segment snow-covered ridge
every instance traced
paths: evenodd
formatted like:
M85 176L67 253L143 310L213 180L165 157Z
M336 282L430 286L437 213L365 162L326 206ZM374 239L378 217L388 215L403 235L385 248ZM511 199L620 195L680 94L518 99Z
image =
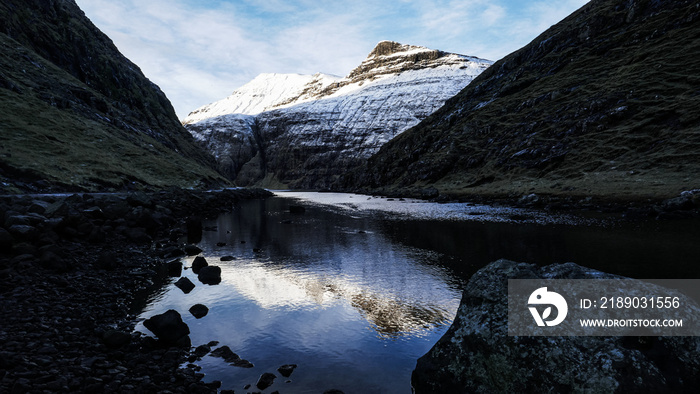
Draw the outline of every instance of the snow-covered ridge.
M287 103L298 103L310 100L328 85L341 79L341 77L318 73L314 75L265 73L259 75L251 81L234 91L231 95L224 99L204 106L190 113L182 123L188 124L223 115L236 114L255 115Z
M492 63L478 58L448 53L427 48L384 41L379 43L363 62L343 78L328 75L262 74L224 99L193 111L184 121L186 128L216 157L221 171L240 185L259 184L308 189L328 188L361 161L378 151L382 145L428 116L461 90Z
M229 96L224 99L196 109L183 120L183 124L190 124L223 115L236 114L256 115L266 111L348 93L361 89L365 82L374 80L382 76L396 76L408 70L448 67L466 70L464 75L475 76L493 62L482 59L439 51L420 46L406 45L388 41L381 41L363 62L345 77L319 73L313 75L265 73L259 75L251 81L236 90Z

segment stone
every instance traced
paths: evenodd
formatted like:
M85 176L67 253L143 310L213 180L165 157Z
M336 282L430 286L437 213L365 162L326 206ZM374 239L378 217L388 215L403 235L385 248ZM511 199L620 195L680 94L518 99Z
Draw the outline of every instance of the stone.
M227 262L227 261L231 261L235 260L235 257L231 256L222 256L220 259L220 261Z
M198 274L198 278L202 283L210 285L215 285L221 283L221 268L218 266L213 266L205 266L200 269Z
M110 329L103 334L102 338L103 342L107 347L115 349L128 345L131 341L131 335L128 333L114 329Z
M190 293L195 287L195 285L189 278L185 277L181 277L179 280L174 283L175 286L179 288L186 294Z
M450 328L428 353L419 359L412 375L412 384L415 393L484 392L636 392L682 391L688 387L697 387L700 383L700 338L692 337L572 336L508 336L508 279L541 278L554 279L621 278L570 263L539 267L535 265L499 260L488 265L474 274L465 286L458 312Z
M171 309L161 314L150 317L144 321L144 326L149 330L162 342L169 345L182 344L184 338L188 338L186 342L189 342L189 335L190 331L188 326L183 321L180 314L176 311Z
M540 199L538 195L534 193L530 193L532 194L524 195L518 199L517 203L518 205L532 207L537 205L540 203Z
M230 365L237 367L244 368L253 368L254 366L254 364L247 360L243 359L239 359L231 363Z
M190 308L189 311L196 319L199 319L207 315L209 310L205 305L201 304L196 304Z
M272 374L273 373L266 372L261 375L256 384L256 387L261 390L264 390L269 387L273 384L275 379L276 379L276 375Z
M289 208L289 212L295 214L301 214L306 212L306 211L305 207L298 205L290 205Z
M39 231L34 226L28 225L15 224L8 228L9 233L18 238L31 240L37 238Z
M233 366L244 368L252 368L255 366L249 361L241 358L235 353L227 346L221 346L210 353L211 356L216 357L222 358L228 363Z
M224 345L212 351L210 355L214 357L218 357L223 359L227 362L233 362L241 359L236 353L235 353L227 346Z
M179 260L174 260L167 263L168 275L170 277L180 277L182 273L182 262Z
M27 210L28 212L33 213L44 214L49 206L51 205L50 203L45 201L39 200L34 200L31 204Z
M184 247L184 249L185 253L189 256L195 256L201 253L202 251L203 250L195 245L189 244Z
M208 266L208 264L205 258L201 256L197 256L194 260L192 264L192 269L195 274L198 274L200 270L204 267Z
M64 199L53 203L46 208L43 214L49 217L57 217L66 216L70 210L70 208Z
M285 364L287 365L280 366L277 370L283 377L288 378L293 372L296 369L297 365L295 364Z
M93 206L83 210L82 213L88 217L95 219L101 219L105 217L104 213L100 207L97 206Z
M199 358L203 357L208 354L211 350L211 347L208 345L201 345L197 347L196 347L194 351L194 355Z

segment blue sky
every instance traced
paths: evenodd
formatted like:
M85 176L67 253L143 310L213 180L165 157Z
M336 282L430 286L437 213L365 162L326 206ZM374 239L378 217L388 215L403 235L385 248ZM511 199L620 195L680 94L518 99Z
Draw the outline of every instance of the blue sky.
M161 87L171 101L181 119L194 109L225 97L261 72L312 74L318 72L345 76L362 61L379 41L390 40L484 58L495 61L526 44L548 28L585 4L588 0L528 1L502 0L369 0L339 1L301 0L75 0L97 27L110 36L121 52L140 67L146 76Z

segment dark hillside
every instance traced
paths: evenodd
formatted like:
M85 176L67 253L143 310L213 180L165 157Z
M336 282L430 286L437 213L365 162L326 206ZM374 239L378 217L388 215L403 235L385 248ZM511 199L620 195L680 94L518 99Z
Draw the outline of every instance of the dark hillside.
M97 190L107 188L122 188L132 183L160 187L169 185L194 186L220 182L220 176L210 168L212 158L194 145L192 138L180 124L170 103L160 89L143 75L139 68L122 55L107 36L99 31L72 0L1 0L0 5L0 130L0 175L5 191L50 189Z
M532 193L566 196L589 196L627 200L671 197L684 190L700 188L700 4L689 1L627 0L593 0L524 47L494 64L437 112L390 142L368 161L368 169L347 182L369 189L415 194L433 186L442 194L496 196L514 196Z

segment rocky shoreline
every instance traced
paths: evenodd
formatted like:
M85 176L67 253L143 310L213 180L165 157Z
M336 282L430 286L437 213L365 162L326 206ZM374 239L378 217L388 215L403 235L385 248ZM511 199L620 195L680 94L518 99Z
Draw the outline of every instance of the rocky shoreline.
M190 356L190 348L163 346L152 338L133 332L138 305L167 281L169 262L185 255L180 239L187 235L187 221L194 222L227 210L238 200L269 197L271 193L258 189L229 189L213 192L173 189L153 193L10 196L0 197L0 310L3 317L0 327L0 392L11 393L56 392L118 392L129 393L152 392L173 393L194 392L199 393L216 392L219 384L201 382L203 375L190 368L179 368Z

